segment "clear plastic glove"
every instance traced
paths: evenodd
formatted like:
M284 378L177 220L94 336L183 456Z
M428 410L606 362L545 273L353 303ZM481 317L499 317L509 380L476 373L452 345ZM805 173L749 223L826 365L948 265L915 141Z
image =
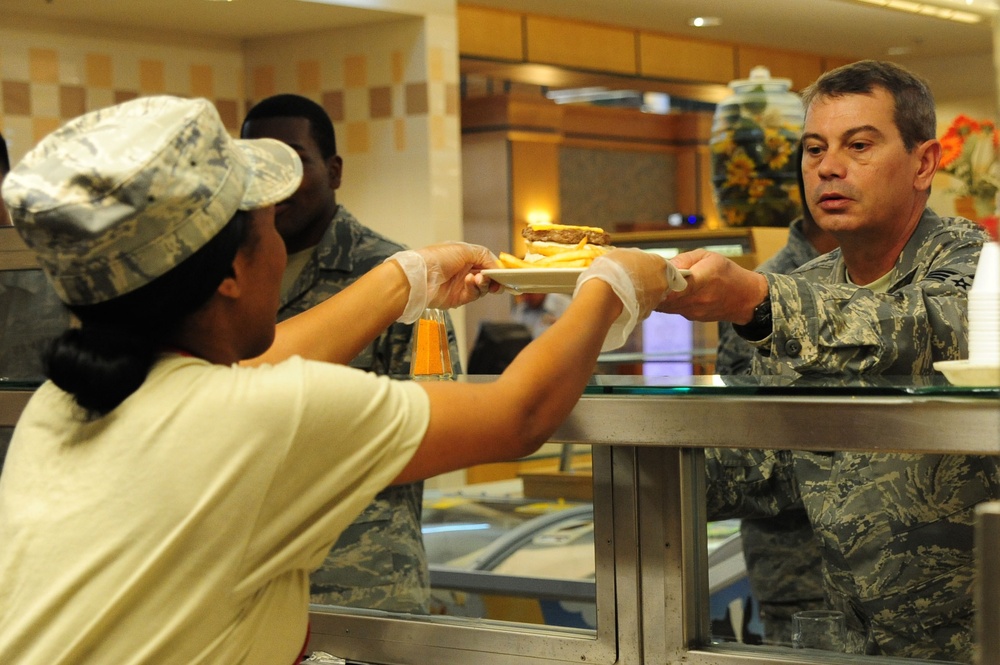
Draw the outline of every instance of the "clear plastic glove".
M398 321L404 323L413 323L418 320L422 311L427 308L447 309L460 306L473 301L488 292L498 290L500 286L479 273L483 269L499 267L498 259L485 247L462 242L453 242L433 245L416 250L400 251L385 260L396 261L402 268L410 285L409 301Z
M600 279L609 285L622 302L624 311L612 325L601 350L608 351L621 347L638 323L648 317L668 292L684 290L688 284L676 267L657 255L634 248L621 248L595 259L591 266L581 274L576 283L576 291L589 279Z

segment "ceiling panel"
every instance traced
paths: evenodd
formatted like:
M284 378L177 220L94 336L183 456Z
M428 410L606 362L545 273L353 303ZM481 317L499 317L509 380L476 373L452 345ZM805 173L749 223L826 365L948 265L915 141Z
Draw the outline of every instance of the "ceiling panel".
M743 43L853 58L902 56L916 57L991 53L992 31L988 20L974 27L841 0L543 0L474 0L468 4L611 24L717 41ZM0 0L0 16L21 16L93 23L143 31L156 30L238 39L320 30L397 19L404 14L360 8L364 6L404 7L406 3L342 0L353 6L335 6L295 0L63 0ZM695 16L714 16L723 19L719 27L697 29L687 25L688 19Z

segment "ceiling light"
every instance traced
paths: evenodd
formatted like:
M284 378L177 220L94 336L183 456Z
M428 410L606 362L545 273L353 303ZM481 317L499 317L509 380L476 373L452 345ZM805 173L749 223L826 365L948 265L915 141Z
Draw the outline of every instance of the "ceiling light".
M688 20L688 25L694 27L715 27L721 25L722 20L718 17L705 16L707 17L695 17Z
M857 3L888 8L899 11L969 24L975 24L995 15L1000 11L1000 5L997 0L849 0Z

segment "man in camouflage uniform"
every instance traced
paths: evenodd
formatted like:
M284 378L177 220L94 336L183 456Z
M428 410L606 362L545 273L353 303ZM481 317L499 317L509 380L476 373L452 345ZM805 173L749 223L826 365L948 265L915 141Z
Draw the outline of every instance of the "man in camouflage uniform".
M822 573L822 556L805 510L790 510L777 517L741 520L740 529L742 546L752 595L759 605L759 614L764 632L764 644L792 645L792 616L798 611L822 609L826 606ZM790 223L787 243L773 256L755 269L760 272L786 274L837 246L836 239L819 227L805 208L803 215ZM715 373L722 375L749 374L755 348L735 332L731 323L724 321L718 323L719 339ZM805 201L801 172L798 172L800 198ZM801 164L801 147L796 158Z
M286 244L289 260L283 283L279 320L284 320L307 310L334 295L394 253L406 248L359 223L334 197L341 181L342 161L337 154L332 121L320 105L299 95L276 95L253 106L244 121L241 133L243 138L276 138L292 146L303 160L303 183L291 198L276 205L276 225ZM315 603L424 614L429 610L429 574L421 532L422 482L385 488L342 534L321 568L311 576L311 601ZM381 375L408 376L412 325L396 323L386 330L349 364ZM457 342L449 319L448 332L454 367L459 372Z
M752 366L754 374L916 375L933 373L932 362L968 356L967 299L982 245L989 239L982 227L961 218L941 218L925 206L940 157L932 95L923 81L891 63L863 61L827 73L804 92L805 119L803 171L809 208L817 223L836 238L841 246L788 275L748 272L714 253L695 251L674 262L692 270L687 291L669 295L660 308L699 320L729 320L757 349ZM825 588L833 607L846 613L850 652L972 662L974 557L972 543L975 504L1000 497L1000 474L994 457L878 453L716 450L708 458L710 516L768 517L803 507L822 546Z

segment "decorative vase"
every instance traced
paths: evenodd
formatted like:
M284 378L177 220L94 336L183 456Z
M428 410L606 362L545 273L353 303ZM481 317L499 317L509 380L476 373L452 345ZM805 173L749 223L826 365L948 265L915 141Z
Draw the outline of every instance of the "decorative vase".
M730 82L733 93L716 107L710 143L713 186L716 206L724 222L730 226L786 226L803 211L797 178L799 166L795 158L804 120L804 113L799 96L789 91L790 79L771 78L768 68L758 66L752 70L749 78Z
M955 197L954 207L957 215L978 223L984 227L994 241L1000 238L1000 222L997 211L1000 206L1000 195L997 196L996 203L983 197L977 197L969 195Z

